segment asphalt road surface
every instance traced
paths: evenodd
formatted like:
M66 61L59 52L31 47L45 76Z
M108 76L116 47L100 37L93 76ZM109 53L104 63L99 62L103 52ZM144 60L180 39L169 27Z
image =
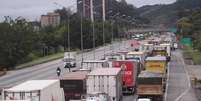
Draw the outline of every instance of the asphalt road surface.
M191 89L190 80L188 75L188 71L186 69L182 55L180 50L176 50L178 51L172 52L172 61L170 62L169 71L169 76L168 85L166 101L199 101L196 98L196 97L192 88Z

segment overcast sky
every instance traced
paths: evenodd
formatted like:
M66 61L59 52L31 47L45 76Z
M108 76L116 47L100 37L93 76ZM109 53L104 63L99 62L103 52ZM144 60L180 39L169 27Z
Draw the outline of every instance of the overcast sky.
M58 8L62 8L58 5L55 5L54 2L58 2L57 3L67 7L71 5L75 5L76 4L75 0L0 0L0 20L1 22L4 18L4 16L10 16L13 18L20 16L21 16L27 19L32 20L38 20L41 14L46 14L46 13L54 10ZM126 0L127 2L132 4L137 7L140 7L144 5L162 4L167 4L175 2L177 0ZM75 9L77 7L72 7L72 9Z

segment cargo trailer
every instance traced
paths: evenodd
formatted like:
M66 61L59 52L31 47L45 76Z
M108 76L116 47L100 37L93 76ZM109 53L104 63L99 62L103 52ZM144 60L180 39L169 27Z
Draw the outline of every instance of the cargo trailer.
M143 98L149 98L153 100L154 101L163 101L164 89L164 82L163 78L164 79L162 74L160 73L155 73L144 71L139 74L137 82L138 82L137 91L138 99Z
M145 61L145 70L151 72L155 73L159 73L166 74L167 70L167 66L166 57L164 56L156 56L152 57L147 57Z
M122 92L125 94L133 94L135 92L136 84L137 75L140 73L139 65L137 64L140 64L136 61L129 60L126 60L122 61L113 61L113 67L116 68L121 68L122 70L122 76L121 74L122 80L122 84L123 82L122 88Z
M21 100L41 101L65 101L64 99L64 95L63 90L64 89L60 88L60 84L59 80L30 80L18 85L8 89L4 89L3 92L3 99L6 100L12 101Z
M87 94L90 94L96 92L103 92L107 94L108 94L109 97L111 101L122 101L123 96L122 93L122 86L121 73L121 69L119 68L99 68L97 69L96 69L91 72L87 75Z
M108 68L110 65L107 60L85 60L81 63L82 69L83 69L92 71L93 70L97 68Z
M83 98L86 94L86 77L89 72L85 71L79 71L75 72L70 72L66 74L63 76L62 77L60 80L60 84L61 88L63 88L64 91L65 101L74 100L79 100Z

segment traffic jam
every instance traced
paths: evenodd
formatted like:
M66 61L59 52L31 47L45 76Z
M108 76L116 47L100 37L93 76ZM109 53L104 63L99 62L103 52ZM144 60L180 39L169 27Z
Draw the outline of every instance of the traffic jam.
M171 60L171 51L174 51L178 46L176 42L175 34L168 32L162 33L155 33L144 35L142 35L143 39L136 37L132 38L129 42L129 48L124 50L107 54L100 60L83 60L81 63L81 69L74 70L63 75L58 75L60 79L36 80L32 80L26 81L20 84L13 87L7 89L3 89L2 96L5 101L123 101L123 96L137 96L136 101L164 101L165 97L168 74L169 63ZM69 65L76 67L75 63L71 61ZM73 55L70 60L64 58L65 62L67 61L74 60Z

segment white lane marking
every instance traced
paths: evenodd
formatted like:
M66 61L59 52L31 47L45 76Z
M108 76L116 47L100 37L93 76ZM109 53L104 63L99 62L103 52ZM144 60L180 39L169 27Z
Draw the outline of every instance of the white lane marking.
M179 101L185 94L187 94L191 87L190 78L190 77L186 69L186 66L183 59L181 58L183 57L179 57L180 61L181 61L183 66L184 66L184 70L186 74L188 83L188 87L181 95L180 93L180 97L179 95L175 100L175 101Z
M167 101L167 93L169 85L168 81L169 83L169 79L170 67L170 63L168 63L168 67L167 72L168 70L167 75L166 87L165 94L165 101Z

